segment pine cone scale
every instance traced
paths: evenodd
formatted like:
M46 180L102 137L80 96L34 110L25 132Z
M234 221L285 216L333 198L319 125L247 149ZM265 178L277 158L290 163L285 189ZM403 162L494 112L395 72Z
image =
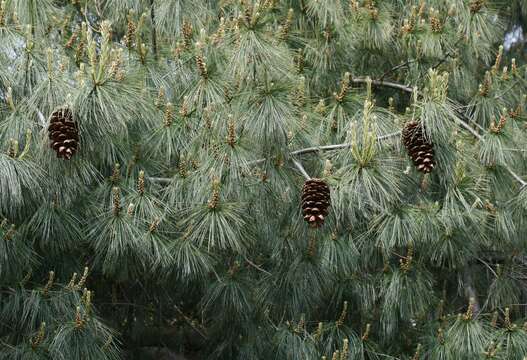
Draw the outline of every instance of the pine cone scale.
M435 156L432 143L427 139L425 137L423 133L422 125L416 121L410 121L405 126L402 132L402 141L407 150L408 154L417 170L424 173L430 173L435 166Z
M328 213L328 208L330 205L330 190L327 184L322 179L309 179L304 184L301 198L302 208L302 212L304 216L304 220L312 227L318 227L322 226Z
M48 127L48 136L50 141L50 147L57 153L57 157L69 160L77 152L79 138L77 125L73 118L73 115L70 109L66 108L62 108L53 112L50 118L50 123Z

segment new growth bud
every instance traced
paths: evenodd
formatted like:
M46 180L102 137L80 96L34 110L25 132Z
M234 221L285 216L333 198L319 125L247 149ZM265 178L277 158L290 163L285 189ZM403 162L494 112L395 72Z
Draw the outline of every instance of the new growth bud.
M184 45L185 48L189 48L192 42L193 30L192 24L189 22L185 20L183 23L182 28L183 39Z
M75 284L76 280L78 274L75 272L74 272L70 281L67 286L68 289L73 289L75 288Z
M158 225L159 227L160 220L158 219L154 219L154 222L153 220L149 227L149 232L152 233L156 231L157 231Z
M348 72L346 72L342 80L340 89L339 93L335 96L335 98L337 102L342 102L344 98L347 94L350 88L351 78L351 74Z
M472 296L469 300L469 304L467 310L463 316L463 319L466 320L472 320L474 315L475 304L475 300Z
M82 316L80 306L77 306L76 310L75 319L75 328L81 328L84 326L85 322L85 321Z
M215 209L218 207L220 200L220 188L221 184L218 178L214 178L212 182L212 195L207 204L209 209Z
M287 39L290 29L293 20L294 12L294 11L291 7L288 12L287 17L283 25L282 25L280 34L279 38L282 40L283 40Z
M200 76L207 80L208 77L208 72L206 63L204 58L202 54L200 54L196 56L196 61Z
M42 322L39 329L38 333L35 337L30 340L30 342L32 349L36 349L43 341L45 336L45 331L46 323L44 322Z
M114 184L118 183L119 182L121 177L120 170L120 164L118 163L117 162L114 166L111 178L110 177L110 181Z
M362 341L366 341L368 340L371 328L371 324L368 323L366 326L366 328L362 336L361 337Z
M230 147L234 147L236 143L236 128L234 120L232 115L230 114L228 115L227 134L227 140L226 138L227 143Z
M133 19L134 13L134 12L131 8L127 16L127 29L126 34L124 40L125 45L130 49L133 47L134 43L135 35L137 27Z
M498 134L502 131L506 124L507 120L507 116L506 114L508 113L506 109L505 108L497 123L493 120L490 125L490 129L489 130L493 133Z
M121 202L120 191L119 187L114 187L112 188L113 202L113 212L114 216L118 216L120 214L121 208Z
M140 195L143 196L145 191L145 174L143 170L142 169L139 173L137 185L137 190Z
M49 291L53 285L55 276L54 270L49 272L48 280L45 286L42 291L42 295L44 296L47 296Z
M336 326L339 327L343 325L347 315L348 302L346 301L344 301L343 308L339 318L336 323Z
M76 288L77 290L82 288L84 285L86 281L88 276L89 268L87 267L85 267L83 273L83 274L79 282L76 286Z
M472 0L469 4L469 8L472 15L476 14L477 13L481 10L484 5L484 1L486 0Z

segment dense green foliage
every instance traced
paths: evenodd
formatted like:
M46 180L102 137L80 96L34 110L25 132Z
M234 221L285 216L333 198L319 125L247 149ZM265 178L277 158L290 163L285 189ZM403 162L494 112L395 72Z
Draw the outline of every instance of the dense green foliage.
M0 2L0 359L148 359L147 348L164 348L199 359L427 359L452 360L497 359L522 360L527 356L526 293L527 261L527 67L499 47L512 20L527 10L527 1L475 0L8 0ZM331 211L322 228L310 228L303 220L300 197L303 181L310 176L324 179L331 187ZM416 171L399 139L404 123L418 120L434 147L436 166L430 175ZM79 150L70 160L59 159L51 147L47 129L53 111L70 108L79 130Z

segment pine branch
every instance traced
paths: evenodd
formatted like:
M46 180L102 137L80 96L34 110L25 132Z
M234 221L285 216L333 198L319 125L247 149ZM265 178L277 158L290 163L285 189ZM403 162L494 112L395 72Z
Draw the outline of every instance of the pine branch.
M388 82L379 80L370 80L373 85L388 87L397 89L401 90L405 92L411 93L415 90L408 86L401 84L392 82ZM484 141L483 136L482 136L468 124L466 117L464 114L459 113L460 116L466 120L457 119L457 123L471 133L475 137L480 141ZM508 166L504 166L505 168L516 181L520 184L522 188L527 186L527 182L525 181ZM369 79L363 77L351 79L355 83L366 83Z
M380 80L370 80L366 77L358 77L352 79L352 82L358 84L363 84L371 81L372 85L387 87L397 89L409 93L413 93L414 88L403 84ZM322 151L330 151L350 147L352 144L347 143L343 144L339 144L301 149L290 153L290 155L297 155ZM468 131L480 141L484 141L483 137L466 122L461 119L457 119L457 123ZM525 181L508 166L504 167L521 186L522 188L527 186L527 182ZM384 140L399 135L400 131L395 133L382 136L377 139L379 140ZM169 182L170 178L150 178L150 180L158 182ZM266 159L259 159L248 164L251 165L256 165L265 162ZM459 113L460 116L466 119L464 114Z
M343 149L351 147L354 143L343 143L341 144L337 144L321 146L310 147L297 150L290 152L290 156L302 155L320 152L331 151ZM400 136L401 130L393 133L384 135L377 137L377 141L381 141L388 140L392 138ZM171 181L171 178L154 177L150 177L149 180L162 183L167 183ZM248 163L249 166L254 166L265 162L267 158L262 158Z

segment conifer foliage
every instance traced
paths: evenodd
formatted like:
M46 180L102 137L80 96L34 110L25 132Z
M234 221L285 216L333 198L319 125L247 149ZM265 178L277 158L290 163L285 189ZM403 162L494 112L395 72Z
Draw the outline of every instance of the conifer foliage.
M527 359L527 220L527 68L516 21L526 18L525 0L5 0L0 1L0 360L162 360L167 359L284 360L424 360Z

